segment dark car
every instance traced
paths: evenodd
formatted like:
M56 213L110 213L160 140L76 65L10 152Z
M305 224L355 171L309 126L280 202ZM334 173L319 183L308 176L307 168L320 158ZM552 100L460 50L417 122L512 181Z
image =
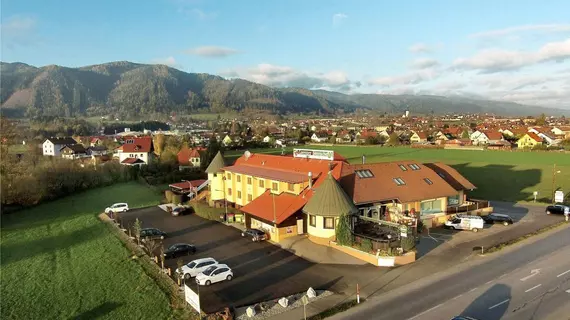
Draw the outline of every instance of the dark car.
M246 237L251 238L252 241L262 241L267 239L265 232L261 230L257 229L247 229L242 232L242 237Z
M172 216L179 216L186 215L192 213L192 208L190 207L186 207L180 206L182 207L177 207L172 210L171 213Z
M552 205L547 207L546 210L546 214L563 214L565 213L565 209L567 206L559 204L555 205Z
M145 228L140 231L140 238L144 240L151 240L162 239L166 238L167 234L164 232L158 229L154 228Z
M513 219L508 215L504 214L492 213L490 214L482 217L485 223L488 224L502 224L506 226L514 223Z
M171 246L166 250L165 249L164 255L166 259L177 258L175 257L185 256L196 253L196 247L193 245L183 243L179 243Z

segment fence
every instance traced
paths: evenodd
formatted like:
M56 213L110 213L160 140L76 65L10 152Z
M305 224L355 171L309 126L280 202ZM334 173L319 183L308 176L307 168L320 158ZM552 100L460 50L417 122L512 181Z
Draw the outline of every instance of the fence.
M446 208L446 214L453 214L469 212L481 209L490 207L490 202L486 200L468 199L469 204L468 205L458 206L451 206Z

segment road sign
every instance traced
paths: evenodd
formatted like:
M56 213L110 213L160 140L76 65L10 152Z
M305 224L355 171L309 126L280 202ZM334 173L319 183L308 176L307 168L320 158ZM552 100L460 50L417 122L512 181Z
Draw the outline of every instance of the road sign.
M305 295L304 295L301 300L302 300L303 305L307 305L309 302L308 297Z
M555 192L555 202L558 203L563 203L564 201L564 195L563 191L559 190Z

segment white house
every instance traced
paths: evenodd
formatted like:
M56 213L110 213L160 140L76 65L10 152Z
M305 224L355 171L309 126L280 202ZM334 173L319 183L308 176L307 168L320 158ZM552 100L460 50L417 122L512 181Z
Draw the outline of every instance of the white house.
M77 144L77 141L70 137L65 137L67 138L50 138L45 140L42 146L43 154L45 156L61 156L61 149L67 145L73 145Z
M313 133L313 135L311 137L311 141L320 143L328 141L329 138L327 133L325 132L322 132L318 133Z
M119 163L126 165L137 165L148 164L152 158L153 148L152 137L140 137L138 138L130 138L126 140L124 144L115 149L115 156L119 158Z
M88 156L86 150L82 144L69 144L71 145L66 145L64 146L60 149L60 153L62 158L71 159L77 159Z

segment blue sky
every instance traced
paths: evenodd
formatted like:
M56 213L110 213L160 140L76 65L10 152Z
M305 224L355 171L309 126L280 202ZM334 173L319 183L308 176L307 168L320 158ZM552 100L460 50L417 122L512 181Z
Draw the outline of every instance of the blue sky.
M228 0L101 0L97 1L41 0L2 0L2 61L12 62L19 61L38 66L53 64L73 67L122 60L144 63L162 63L189 72L205 72L230 77L239 77L273 86L297 86L328 89L351 93L403 93L480 96L492 99L570 108L570 2L562 0L537 1L485 0L444 1L430 0L401 1L249 0L240 1Z

